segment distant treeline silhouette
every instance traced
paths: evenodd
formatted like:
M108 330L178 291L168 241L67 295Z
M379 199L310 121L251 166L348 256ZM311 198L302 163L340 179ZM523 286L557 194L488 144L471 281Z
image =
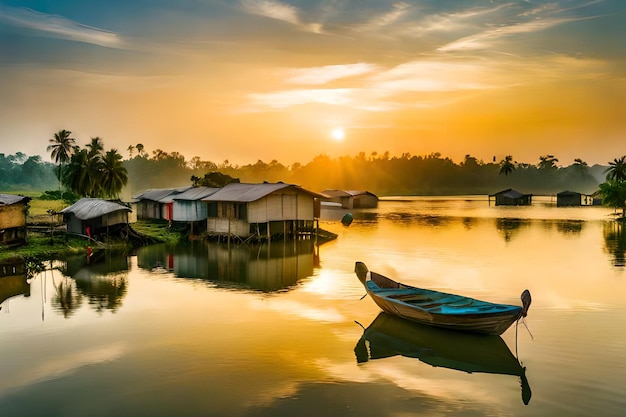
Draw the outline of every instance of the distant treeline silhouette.
M398 157L388 153L367 155L363 152L356 155L333 158L326 155L318 155L306 164L295 163L289 166L284 165L275 160L268 163L261 160L247 165L233 165L227 160L221 163L201 160L198 156L188 160L178 152L168 152L158 149L149 154L142 145L128 147L131 156L122 162L128 173L128 182L122 195L127 198L145 189L192 185L192 177L203 178L207 173L218 172L245 182L282 182L296 184L313 191L321 191L325 189L368 190L380 196L397 195L448 195L491 194L511 187L525 193L549 195L568 190L591 194L598 190L598 185L605 180L607 166L596 165L591 167L579 159L569 166L557 166L558 160L550 155L540 156L536 164L514 162L511 156L499 162L484 162L468 154L460 164L438 153L420 156L405 153ZM40 156L12 155L0 154L0 190L44 190L58 188L54 164L42 161Z
M144 151L124 162L129 174L129 187L132 194L147 188L172 187L190 183L191 177L201 177L210 172L220 172L244 182L281 181L298 185L314 191L329 189L368 190L381 196L390 195L447 195L490 194L510 187L531 194L554 194L565 190L592 193L598 190L598 185L604 181L606 166L597 165L590 168L583 160L576 159L572 165L565 167L557 165L558 160L551 155L539 156L537 164L517 163L510 158L509 162L512 166L503 167L506 161L486 163L468 154L459 165L438 153L422 156L416 156L406 153L398 157L374 153L367 155L363 152L356 155L333 158L326 155L319 155L305 165L298 163L287 166L275 160L267 163L259 159L256 163L239 166L230 164L228 160L221 163L204 161L197 156L188 161L178 152L170 153L157 149L150 156Z

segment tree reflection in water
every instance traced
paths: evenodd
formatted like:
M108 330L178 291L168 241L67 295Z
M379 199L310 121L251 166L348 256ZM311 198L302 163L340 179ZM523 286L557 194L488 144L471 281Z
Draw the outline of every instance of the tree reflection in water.
M615 267L622 268L626 265L626 233L624 229L624 221L617 220L615 221L606 222L603 226L604 243L605 243L604 249L612 256L612 262Z
M69 318L82 304L82 295L77 291L75 282L69 277L65 275L57 282L54 272L55 268L50 268L55 293L50 301L53 308L62 314L65 318Z
M76 280L76 284L78 291L87 297L89 305L93 306L97 312L101 313L105 310L117 311L122 304L122 300L127 292L128 283L127 274L122 273L103 276L93 275L85 279L81 278Z

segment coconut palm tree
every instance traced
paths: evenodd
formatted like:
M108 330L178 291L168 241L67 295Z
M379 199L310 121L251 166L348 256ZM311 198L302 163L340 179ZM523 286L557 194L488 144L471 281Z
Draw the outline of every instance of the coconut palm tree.
M513 157L510 155L506 155L504 161L503 159L500 163L500 167L499 174L505 174L505 177L515 169L515 166L513 162Z
M118 153L117 149L112 149L107 151L102 159L102 163L100 173L100 182L102 194L103 197L107 197L118 198L121 191L128 181L128 173L122 162L122 155Z
M138 143L135 147L139 156L144 156L144 145L140 143Z
M57 177L59 181L59 190L63 174L63 165L69 162L75 146L75 139L71 137L71 131L69 131L64 129L54 134L53 138L49 139L50 143L47 148L47 152L51 152L51 158L59 165L57 173Z
M615 158L613 162L609 162L609 167L604 171L607 173L606 178L608 180L615 180L619 182L626 180L626 155L619 158Z
M76 149L66 170L63 177L63 182L67 187L80 196L94 197L99 195L101 188L100 173L102 166L102 157L99 155L93 155L85 149Z
M546 155L544 156L540 156L539 158L540 162L538 164L538 168L541 169L552 169L557 167L556 163L560 161L552 155Z
M101 138L97 137L92 137L90 143L85 146L89 149L89 153L91 157L92 156L101 155L104 149L103 143Z

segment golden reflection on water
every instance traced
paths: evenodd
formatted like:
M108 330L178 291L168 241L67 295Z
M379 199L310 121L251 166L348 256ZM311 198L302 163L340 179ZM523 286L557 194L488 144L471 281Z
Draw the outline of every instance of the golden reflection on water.
M471 198L381 202L379 209L354 212L355 221L348 228L335 221L322 221L322 227L338 234L338 239L317 247L307 242L225 250L223 246L191 244L176 248L146 247L133 256L111 257L86 266L83 260L67 260L60 269L43 272L15 291L6 289L0 312L0 406L7 416L64 409L59 399L72 391L70 415L84 415L85 410L99 409L97 416L123 411L124 415L201 415L344 415L351 413L366 416L443 414L470 415L619 415L626 405L620 389L626 385L626 314L623 234L602 208L551 211L550 205L502 210ZM516 305L521 291L528 287L534 295L528 321L534 340L523 327L509 329L500 339L525 368L533 398L526 407L520 377L496 372L492 374L431 365L422 354L433 346L400 343L399 354L359 363L355 348L380 312L368 297L352 271L358 259L374 270L407 283ZM466 348L468 343L456 340L448 343Z

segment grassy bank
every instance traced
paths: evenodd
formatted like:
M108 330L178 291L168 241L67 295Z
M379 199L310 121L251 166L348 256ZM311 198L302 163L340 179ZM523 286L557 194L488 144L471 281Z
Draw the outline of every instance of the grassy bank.
M70 205L62 200L45 200L38 198L42 193L28 192L10 192L14 194L26 195L32 199L29 204L27 220L28 235L26 245L11 247L0 247L0 262L19 261L43 261L53 259L62 259L69 256L86 254L89 246L94 253L103 250L115 250L128 251L140 244L159 242L173 244L182 238L182 234L173 230L169 230L167 222L139 222L131 224L134 240L130 239L123 240L112 237L102 244L77 236L67 235L60 216L53 216L49 212L57 212Z

